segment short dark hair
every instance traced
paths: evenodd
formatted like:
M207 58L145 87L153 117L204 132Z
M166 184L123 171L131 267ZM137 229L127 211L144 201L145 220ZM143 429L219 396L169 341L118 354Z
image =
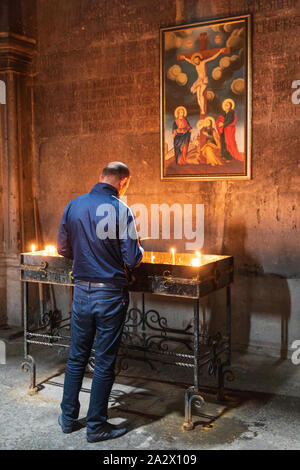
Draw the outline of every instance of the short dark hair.
M103 168L102 173L102 177L113 177L117 179L121 179L124 178L129 177L130 173L128 168L124 163L120 162L110 162Z

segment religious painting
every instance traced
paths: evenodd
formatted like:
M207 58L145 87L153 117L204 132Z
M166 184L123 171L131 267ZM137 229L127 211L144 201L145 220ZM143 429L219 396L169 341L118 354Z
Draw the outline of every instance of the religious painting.
M251 83L250 14L238 17L206 21L187 25L163 28L160 31L161 58L161 179L211 180L226 179L250 179L251 161Z

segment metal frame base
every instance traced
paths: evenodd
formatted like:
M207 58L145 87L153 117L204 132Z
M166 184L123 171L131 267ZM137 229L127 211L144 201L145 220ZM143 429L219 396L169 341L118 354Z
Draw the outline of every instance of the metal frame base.
M176 366L193 368L194 376L194 385L186 389L184 398L185 406L185 415L182 430L194 430L194 424L192 418L192 405L199 409L203 408L205 401L200 391L200 369L207 367L209 375L217 376L217 400L223 402L225 398L224 387L225 378L231 382L234 378L232 370L225 368L231 365L231 309L230 286L227 286L226 315L226 333L224 337L219 333L212 336L201 330L199 324L199 298L193 300L194 312L194 318L193 333L190 326L184 330L180 330L168 327L166 318L160 316L158 312L152 309L146 311L145 304L145 297L142 293L142 308L133 308L128 311L121 344L120 365L120 370L126 370L128 359L142 360L149 363L152 368L152 362L157 361ZM30 374L29 389L30 394L37 393L40 388L36 382L36 364L33 356L29 354L29 348L31 344L36 344L59 348L70 348L70 336L62 334L62 330L69 327L70 319L63 318L55 311L41 314L40 327L33 331L28 330L28 280L24 285L24 360L22 364L22 369ZM175 352L168 349L168 344L174 344L174 342L185 348L185 352ZM89 362L89 370L93 371L93 355Z

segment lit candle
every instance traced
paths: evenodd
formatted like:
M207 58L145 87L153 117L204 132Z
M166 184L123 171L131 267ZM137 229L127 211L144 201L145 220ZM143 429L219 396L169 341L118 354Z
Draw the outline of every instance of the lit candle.
M197 258L193 258L192 261L192 266L201 266L201 252L197 251L196 252Z
M31 248L31 252L34 253L36 251L36 247L35 244L32 244L30 248Z
M173 248L171 248L172 256L172 262L174 266L175 264L175 249Z
M45 247L45 251L46 255L55 255L56 253L56 247L52 245L48 245Z
M154 263L155 255L154 257L153 252L151 252L151 263Z
M192 266L196 266L194 267L200 266L201 263L200 262L199 258L193 258L192 261Z

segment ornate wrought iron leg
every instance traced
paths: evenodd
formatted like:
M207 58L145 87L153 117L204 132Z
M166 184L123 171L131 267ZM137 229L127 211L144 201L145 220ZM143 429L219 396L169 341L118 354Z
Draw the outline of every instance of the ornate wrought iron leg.
M35 393L38 391L38 387L36 385L36 364L34 359L29 353L29 345L27 341L28 321L28 282L24 282L23 287L23 299L24 321L24 360L21 365L22 369L26 372L29 372L30 374L29 393Z
M227 365L230 366L231 364L231 289L229 284L226 289L226 334L228 341L228 342Z
M41 326L43 325L44 309L44 298L43 285L42 283L38 283L39 295L39 300L40 314L40 318L39 325Z
M195 399L195 404L198 408L202 408L203 407L205 402L204 401L203 397L199 394L199 392L195 390L195 387L189 387L185 392L185 417L183 425L183 430L191 430L194 428L194 424L192 420L192 404Z
M36 364L34 359L31 355L27 355L21 365L22 369L26 372L30 372L30 376L29 393L32 394L38 392L38 388L36 385Z
M199 388L199 299L195 299L194 302L194 387L197 392L198 392Z
M195 299L194 302L194 386L189 388L185 392L185 417L183 425L183 430L193 430L194 426L192 419L192 404L194 400L197 407L201 407L204 405L204 401L203 397L199 394L199 299Z
M141 325L142 333L143 342L143 346L145 346L146 338L146 326L145 309L145 295L143 291L142 296L142 308L141 317L142 321ZM145 357L145 353L144 351L144 355Z
M223 365L220 365L217 370L218 383L217 400L220 401L224 401L224 376Z
M217 370L218 376L218 388L217 399L220 401L224 401L226 397L224 393L224 383L225 379L231 382L234 380L234 375L232 371L228 369L224 370L224 366L231 366L231 293L230 286L227 286L226 291L226 325L227 347L227 359L225 363L219 365Z
M224 365L220 365L218 368L218 385L217 400L220 401L225 401L226 397L224 393L224 384L225 380L232 382L235 378L233 373L230 369L224 370L223 369Z

